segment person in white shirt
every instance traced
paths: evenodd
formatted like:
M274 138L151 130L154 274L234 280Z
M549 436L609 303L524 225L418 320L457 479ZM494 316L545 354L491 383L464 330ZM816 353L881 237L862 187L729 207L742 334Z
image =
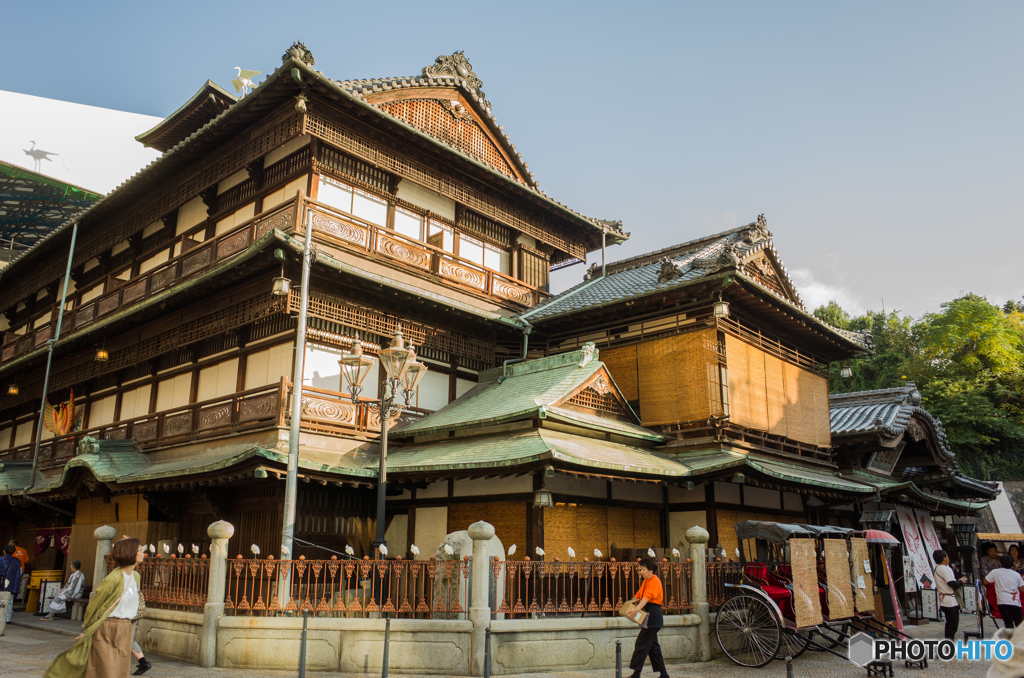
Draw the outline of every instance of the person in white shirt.
M994 584L998 608L1006 628L1014 628L1024 623L1024 609L1021 605L1021 599L1024 592L1024 580L1019 573L1014 570L1014 559L1008 555L1001 555L1000 560L1001 567L990 571L984 581Z
M958 601L955 594L956 589L961 588L968 580L966 576L957 578L949 564L950 560L947 553L940 549L933 552L933 560L937 565L934 572L936 587L939 597L939 606L945 617L945 638L954 640L958 629L960 611Z

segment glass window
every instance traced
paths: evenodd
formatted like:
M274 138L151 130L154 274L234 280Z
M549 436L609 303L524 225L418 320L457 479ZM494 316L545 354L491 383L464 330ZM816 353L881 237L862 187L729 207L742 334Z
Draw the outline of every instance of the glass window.
M476 264L483 265L484 261L484 252L483 243L460 233L459 256Z
M454 233L452 229L438 222L431 221L429 227L429 236L428 243L450 253L454 253Z
M385 225L387 222L387 204L384 200L366 192L355 190L353 197L353 205L351 213L356 216L378 225Z
M423 219L420 215L401 209L396 209L395 213L394 230L401 234L413 239L418 240L422 240L422 225Z
M510 274L510 258L508 252L488 244L486 244L484 254L484 265L488 268L506 274Z
M348 213L352 213L353 190L349 187L321 176L317 196L318 201Z

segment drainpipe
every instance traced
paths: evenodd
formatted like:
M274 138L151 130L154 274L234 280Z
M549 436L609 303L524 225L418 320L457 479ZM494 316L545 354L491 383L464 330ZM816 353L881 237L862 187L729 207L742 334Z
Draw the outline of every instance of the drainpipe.
M606 277L606 239L607 227L604 225L602 225L602 243L601 247L602 265L602 277Z
M77 235L78 223L77 218L72 225L71 241L56 324L54 337L47 341L47 360L42 392L42 396L34 446L33 461L29 484L22 491L23 497L27 499L27 493L35 484L37 473L42 431L44 424L45 411L55 343L59 340L66 303L66 299Z
M509 365L525 362L527 358L529 338L533 328L531 324L524 320L523 321L525 325L523 329L523 353L521 358L504 360L503 365L503 372L502 376L499 380L499 384L507 378L507 370Z
M308 223L305 227L305 236L302 263L302 270L299 313L297 325L296 349L293 378L293 387L285 495L281 552L281 559L294 559L293 544L297 503L297 475L301 414L301 402L303 387L303 375L311 261L312 251L312 226ZM298 198L300 205L304 197L300 191Z

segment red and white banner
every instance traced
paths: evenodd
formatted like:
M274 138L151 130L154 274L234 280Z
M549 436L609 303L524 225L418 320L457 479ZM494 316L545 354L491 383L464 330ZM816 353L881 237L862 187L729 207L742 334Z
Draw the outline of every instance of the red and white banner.
M930 565L930 559L926 552L927 547L921 536L912 510L904 507L895 507L904 539L904 544L908 556L913 559L914 567L914 575L920 588L927 589L934 589L934 575ZM903 575L908 576L909 572Z
M933 569L939 564L934 561L933 552L942 548L936 532L929 512L919 510L915 510L916 519L925 545L926 545L928 557Z

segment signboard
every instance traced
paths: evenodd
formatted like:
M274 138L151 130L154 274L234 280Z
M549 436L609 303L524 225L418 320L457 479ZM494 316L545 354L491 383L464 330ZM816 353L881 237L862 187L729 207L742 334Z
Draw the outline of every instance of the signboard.
M904 583L905 591L909 593L917 592L918 588L916 578L913 574L915 570L914 559L906 555L903 559Z
M915 509L914 513L926 548L926 552L930 563L933 569L939 564L934 562L933 555L934 551L942 548L938 538L929 512Z
M927 619L935 620L939 618L939 614L937 602L938 591L934 590L921 591L922 612L922 616Z
M978 610L977 597L976 589L966 586L960 590L963 592L964 612L971 614L975 614Z
M897 507L896 510L903 536L907 555L912 558L914 567L912 571L917 581L918 587L922 589L934 589L934 576L930 563L930 557L926 553L927 547L922 539L912 510L904 507ZM904 571L906 579L908 573Z

